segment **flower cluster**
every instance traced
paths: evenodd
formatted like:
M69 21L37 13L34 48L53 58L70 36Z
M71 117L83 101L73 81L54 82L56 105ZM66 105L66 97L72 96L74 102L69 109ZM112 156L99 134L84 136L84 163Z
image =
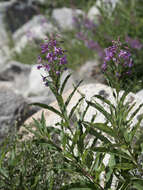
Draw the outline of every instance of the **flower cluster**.
M58 75L62 74L63 71L66 70L67 58L65 54L66 51L59 47L59 44L63 42L62 41L58 41L55 39L50 39L49 41L42 44L41 45L41 53L38 57L38 62L39 64L37 68L38 69L44 68L45 71L47 71L48 75L49 76L43 77L44 82L46 82L46 78L49 77L54 80L54 76L55 77Z
M126 44L121 43L119 39L116 41L112 41L112 46L109 47L105 49L105 53L104 62L101 67L107 80L112 86L113 87L119 90L120 89L121 89L127 88L126 84L132 79L133 82L133 79L134 67L132 56L130 50L127 46Z
M110 72L114 73L117 77L120 77L126 74L130 74L131 72L131 67L133 67L133 61L131 55L131 54L128 47L127 46L123 46L121 42L119 40L117 41L112 41L113 45L105 49L105 53L104 64L102 65L102 69L104 72L108 70L109 66L110 68Z

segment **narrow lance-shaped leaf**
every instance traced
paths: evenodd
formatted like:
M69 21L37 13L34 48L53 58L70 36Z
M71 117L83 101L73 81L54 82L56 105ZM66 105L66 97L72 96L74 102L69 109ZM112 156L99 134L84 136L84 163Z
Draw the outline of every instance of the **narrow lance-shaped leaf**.
M140 110L142 108L143 104L143 103L141 104L140 104L138 108L133 112L129 119L129 121L133 120L133 119Z
M74 89L71 93L67 99L65 103L66 107L67 107L70 101L77 89L80 85L82 81L80 81L74 88Z
M83 112L82 114L81 112L81 119L80 117L81 121L83 121L86 114L89 108L89 104L88 103L84 111Z
M89 134L93 135L94 136L99 139L106 144L111 144L110 140L107 139L109 138L107 138L103 135L100 133L96 131L96 129L91 126L86 124L87 123L83 123L83 126L84 124L85 128L89 128Z
M99 104L97 102L95 103L88 101L86 102L91 106L95 108L104 115L106 119L112 123L113 121L111 115Z
M132 161L132 159L129 155L125 153L120 150L116 149L111 149L108 147L109 148L103 147L95 147L91 149L96 152L101 152L105 153L114 154L127 159Z
M112 131L111 127L103 123L97 123L83 122L84 123L95 128L96 129L98 129L102 132L106 133L111 136L114 137L116 137L116 134L115 136L113 129Z
M60 92L61 96L63 92L66 84L71 75L70 73L69 75L67 75L64 81L61 86Z
M69 117L70 120L75 111L77 107L84 98L82 98L84 97L80 98L76 104L72 109L70 112Z
M110 106L114 109L115 109L115 107L110 101L103 97L99 95L94 95L93 97L100 99L102 101Z
M29 105L33 105L41 107L45 109L47 109L55 113L61 117L62 117L62 115L58 110L53 107L46 104L38 103L33 103Z
M140 119L132 129L130 133L129 134L129 141L132 142L137 130L138 130L140 126L141 121Z

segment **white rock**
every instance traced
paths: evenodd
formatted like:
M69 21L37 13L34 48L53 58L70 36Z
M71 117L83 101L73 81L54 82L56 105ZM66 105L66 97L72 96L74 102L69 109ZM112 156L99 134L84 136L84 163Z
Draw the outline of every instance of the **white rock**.
M55 20L60 27L60 28L65 30L69 30L74 28L73 21L73 16L78 15L83 15L84 13L79 9L73 10L69 8L65 8L65 7L63 8L58 8L53 10L52 14L52 18L55 19Z
M24 48L30 41L30 44L33 39L44 39L48 36L46 36L47 33L51 33L55 31L56 30L54 26L51 23L47 22L46 18L42 15L36 15L38 16L34 16L30 21L25 24L13 34L13 39L15 43L15 46L14 51L18 52L20 53L23 47Z
M0 65L4 64L8 59L9 57L9 53L10 53L8 45L9 41L9 39L8 35L4 21L4 16L6 8L11 4L7 2L1 2L0 5Z
M79 86L78 92L76 92L72 98L71 102L69 104L67 109L68 111L68 113L81 97L80 93L85 95L86 100L92 100L92 97L96 94L101 95L108 99L109 100L115 105L115 101L113 97L111 88L105 85L99 83L97 84L87 84L80 87ZM44 111L45 115L47 119L47 125L53 125L58 122L60 121L60 117L51 112L47 111L47 110L43 110L41 111L39 112L34 115L33 117L37 119L41 117L41 115L42 111ZM97 113L97 118L96 116L95 122L103 122L105 121L105 117L98 111L95 108L91 107L90 107L86 115L85 116L85 120L90 121L93 115ZM142 99L141 99L136 95L132 93L131 93L127 96L127 100L125 101L129 101L131 103L136 102L136 106L135 106L130 114L142 103L143 103ZM78 110L83 111L87 105L85 101L83 101ZM98 99L96 99L98 103L102 103L101 104L104 108L106 110L109 112L109 107ZM67 96L68 97L72 90L67 91L63 96L66 101ZM53 102L52 105L54 105L55 108L58 108L58 106L57 102ZM137 121L137 116L136 116L132 123L132 125L136 123ZM143 108L142 108L137 115L140 115L142 112L143 114ZM32 121L30 118L27 122L28 123ZM78 112L76 112L77 114L78 117ZM122 94L123 92L119 93Z
M84 80L84 82L83 80L84 84L97 82L100 83L104 83L105 80L101 71L101 68L100 68L98 60L92 60L88 61L78 69L77 74L77 75L79 78Z
M141 98L142 100L143 96L143 89L139 91L136 93L137 97L138 95L140 99Z
M36 95L41 96L53 96L51 92L48 87L45 86L42 80L42 76L47 76L47 74L43 68L39 70L37 69L37 65L34 65L31 70L31 72L29 76L29 81L27 95L28 96ZM70 89L71 87L72 89L72 84L74 83L74 79L71 77L68 82L67 84L64 92ZM70 72L67 70L66 72L65 70L62 76L61 79L62 83L65 78Z
M97 22L97 18L96 20L98 14L99 15L100 15L100 11L99 11L98 7L101 7L101 3L102 1L101 0L97 0L94 6L92 6L89 10L87 15L89 19L94 20ZM115 8L116 4L118 1L119 0L103 0L103 3L111 3L112 5L112 10ZM108 10L111 11L111 9Z

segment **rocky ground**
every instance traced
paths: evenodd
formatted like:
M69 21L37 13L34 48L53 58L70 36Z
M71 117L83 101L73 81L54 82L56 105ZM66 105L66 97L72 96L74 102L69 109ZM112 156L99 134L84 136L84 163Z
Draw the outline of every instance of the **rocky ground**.
M73 29L73 14L86 14L81 10L77 9L73 10L69 8L60 8L52 10L51 18L48 22L46 17L39 12L38 7L39 4L43 4L47 1L41 0L26 0L21 2L17 0L12 0L10 1L0 2L0 24L1 28L0 33L0 64L1 68L0 73L0 141L10 132L16 131L15 125L18 129L25 120L40 109L37 107L28 106L28 104L34 102L38 102L50 104L54 100L54 96L52 95L48 88L43 85L41 75L44 71L38 71L36 65L26 65L17 61L13 60L13 54L16 52L20 53L25 46L29 43L29 41L34 39L36 42L40 39L44 39L47 33L49 34L53 32L65 30L69 29ZM105 82L100 70L99 65L97 60L90 60L82 65L78 70L74 72L70 70L66 71L65 72L62 79L63 80L69 72L73 72L73 75L67 85L65 92L70 89L71 89L73 84L78 82L79 80L84 79L83 84L87 84L94 83L99 85L100 91L104 91L105 86L101 85ZM92 7L89 11L87 15L91 18L98 13L96 7ZM87 85L88 91L92 90L92 87ZM143 92L141 90L138 94L140 98Z

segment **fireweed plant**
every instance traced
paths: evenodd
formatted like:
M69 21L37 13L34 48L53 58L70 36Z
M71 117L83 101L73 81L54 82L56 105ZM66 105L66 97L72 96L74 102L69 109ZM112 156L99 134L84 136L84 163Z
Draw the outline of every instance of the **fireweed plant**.
M32 142L36 142L36 146L40 148L39 150L44 148L45 153L40 156L41 160L36 163L41 163L39 170L37 170L33 167L32 171L36 178L32 178L31 184L28 189L41 189L41 185L44 189L75 190L79 189L94 190L143 190L143 144L141 126L142 116L140 115L137 122L133 124L133 120L142 107L142 104L135 108L135 103L129 103L127 98L128 92L120 92L120 86L123 78L128 77L128 73L131 69L133 64L131 52L126 46L124 47L119 40L113 42L113 45L105 50L106 56L102 68L112 89L115 104L114 104L100 95L94 95L90 101L86 100L85 96L81 93L81 97L68 113L67 108L74 94L78 89L81 82L74 87L72 92L65 101L63 94L64 88L70 76L70 73L62 83L61 80L61 76L67 66L66 51L62 49L62 41L53 37L41 45L41 52L38 58L38 69L44 68L47 72L47 76L42 76L45 88L50 88L58 103L59 109L46 104L36 103L32 104L49 110L60 117L60 121L53 126L47 126L44 114L43 113L40 120L34 120L34 126L37 130L33 130L30 126L26 128L35 135ZM47 183L46 178L46 170L48 175L48 168L46 169L47 165L42 166L43 160L50 160L46 156L46 151L51 153L51 158L55 158L58 154L58 158L62 160L60 167L55 166L60 162L53 162L53 171L61 170L71 174L74 176L81 176L73 183L60 183L60 187L55 188L52 176L50 177L51 182ZM15 168L9 164L15 164L14 155L13 151L11 154L7 154L6 159L9 167L7 168L7 164L4 165L2 161L5 156L3 152L0 161L0 179L2 179L3 185L3 189L9 185L9 190L13 186L11 184L13 177L19 177L15 173L20 170L20 168L13 173L9 173L10 168ZM85 120L85 117L90 107L94 108L104 115L106 122L100 123L96 123L96 115L93 115L92 120ZM27 176L23 176L25 169L24 169L20 176L19 185L20 188L27 189L26 180L27 180ZM97 102L97 99L104 103L109 107L108 111L101 104ZM83 102L87 105L81 111L80 106ZM21 157L17 156L16 159L20 161ZM44 175L40 175L42 171L45 171ZM55 156L52 154L58 152ZM37 157L33 159L39 159Z
M68 165L68 167L63 169L74 174L77 173L82 176L82 180L78 183L65 185L60 189L88 188L87 189L134 189L141 190L143 186L143 162L142 164L143 156L142 157L143 149L142 133L140 133L140 126L142 118L141 115L136 124L132 125L132 122L136 115L140 110L142 108L143 104L136 108L135 107L135 103L130 104L127 100L128 91L121 93L120 89L128 76L132 74L133 61L131 53L128 47L122 44L119 39L117 41L113 41L113 45L105 49L105 56L102 68L109 83L112 89L115 102L114 106L112 102L98 95L93 96L91 101L86 101L84 94L73 107L69 114L67 111L67 107L78 87L80 83L75 86L73 91L65 101L63 98L63 90L70 76L69 74L61 85L60 78L67 63L66 54L65 56L66 51L61 48L61 42L53 38L41 45L41 54L38 58L39 62L38 70L43 67L48 72L47 76L42 76L45 85L49 87L56 98L60 110L58 110L48 105L36 103L34 105L40 106L49 110L60 116L61 121L55 124L55 126L46 126L44 115L42 115L41 121L35 121L35 125L37 128L37 132L33 131L35 135L39 138L39 143L45 143L60 153L64 160ZM106 119L106 123L95 123L96 116L94 115L90 122L84 119L89 107L93 107L104 115ZM88 104L83 111L79 113L79 117L75 117L71 125L72 118L84 100ZM96 98L108 105L110 111L106 111L102 105L96 102ZM60 143L56 144L53 139L53 133L57 136ZM104 160L107 155L109 155L108 164L104 164ZM92 143L86 138L90 136Z
M133 60L131 53L128 46L126 44L122 44L119 39L116 41L112 41L112 46L109 47L105 49L105 53L104 62L101 67L109 83L112 81L111 84L114 89L115 87L118 93L123 87L125 85L123 84L128 82L128 78L132 75L134 67ZM128 90L130 90L126 88L126 92Z

